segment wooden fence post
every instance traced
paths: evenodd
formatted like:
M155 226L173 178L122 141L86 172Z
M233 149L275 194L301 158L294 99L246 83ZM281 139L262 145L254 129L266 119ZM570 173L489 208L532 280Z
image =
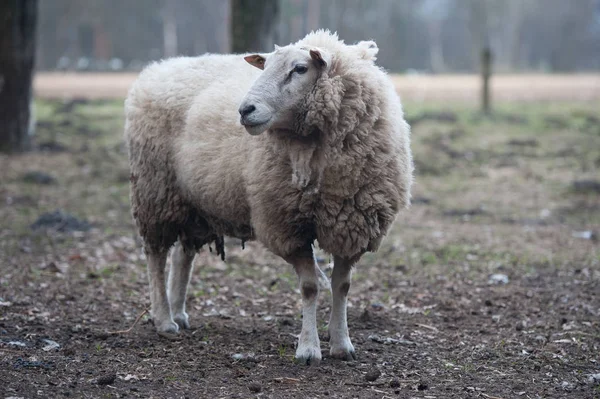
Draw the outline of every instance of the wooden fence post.
M482 110L484 114L490 114L491 110L490 89L490 80L492 72L492 66L493 56L490 48L487 47L483 49L481 56L481 66L482 88L481 96Z

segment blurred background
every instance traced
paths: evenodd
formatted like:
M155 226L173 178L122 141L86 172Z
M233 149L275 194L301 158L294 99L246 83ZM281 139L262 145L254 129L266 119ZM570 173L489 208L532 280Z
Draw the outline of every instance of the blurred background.
M562 72L598 70L600 66L600 0L386 0L298 0L250 1L204 0L157 0L135 1L105 0L45 0L40 2L36 69L43 71L54 70L138 70L149 61L177 55L198 55L206 52L257 51L271 50L274 43L284 44L296 41L313 29L328 28L350 43L366 39L375 39L381 50L378 63L392 72L420 71L434 73L459 72L476 72L479 65L479 49L488 44L495 57L495 68L499 71L529 71ZM255 25L270 25L259 41L243 40L248 32L241 28L248 19ZM232 5L239 7L243 16L232 15ZM230 32L243 37L232 39Z

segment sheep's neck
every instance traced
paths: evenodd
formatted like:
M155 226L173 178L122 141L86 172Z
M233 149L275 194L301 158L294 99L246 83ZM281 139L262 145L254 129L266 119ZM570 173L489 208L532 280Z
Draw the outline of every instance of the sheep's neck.
M283 153L289 156L290 165L292 169L291 183L298 189L306 189L312 181L313 187L317 191L321 180L323 168L319 167L320 162L317 162L318 152L318 135L300 136L295 134L290 130L277 129L270 132L273 139L279 149L284 149Z

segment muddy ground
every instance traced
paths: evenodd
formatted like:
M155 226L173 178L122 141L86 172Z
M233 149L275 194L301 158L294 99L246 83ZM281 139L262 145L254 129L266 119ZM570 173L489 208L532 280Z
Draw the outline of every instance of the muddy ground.
M494 115L486 118L464 105L425 106L409 102L405 106L413 128L413 146L417 168L413 207L401 215L378 253L365 256L356 269L350 294L349 325L359 359L348 363L329 358L325 336L330 300L328 293L321 294L320 316L324 359L320 366L305 368L293 363L296 335L300 330L300 297L293 269L255 243L248 243L244 251L236 240L226 242L227 262L206 250L197 257L187 305L193 327L174 342L157 336L145 311L149 306L144 258L129 212L127 160L122 140L122 101L40 100L36 105L38 120L36 150L25 155L0 157L0 387L1 398L122 398L126 397L183 398L600 398L600 158L600 102L499 104ZM325 269L330 258L321 253L319 259Z

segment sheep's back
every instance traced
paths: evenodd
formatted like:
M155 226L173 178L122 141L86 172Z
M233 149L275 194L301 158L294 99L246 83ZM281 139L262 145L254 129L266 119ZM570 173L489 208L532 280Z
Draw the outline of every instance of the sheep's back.
M221 234L245 238L250 230L250 208L247 200L245 174L249 157L258 139L249 135L240 123L237 109L253 80L252 75L241 79L239 75L215 83L195 98L188 112L183 134L174 141L175 165L179 187L191 204L212 220Z
M130 90L125 107L126 120L125 135L129 151L131 174L131 198L132 212L147 247L154 249L169 247L182 231L192 231L196 235L212 235L219 221L209 215L193 201L185 187L187 182L179 176L177 157L179 156L178 145L186 146L184 138L188 129L189 114L194 114L194 103L200 98L207 98L217 96L228 97L228 89L215 92L213 88L224 83L236 84L232 77L246 75L245 81L251 78L254 69L246 63L241 55L208 55L194 58L186 57L176 58L152 64L143 71ZM231 103L232 110L223 110L214 107L205 110L204 115L230 114L237 111L237 106ZM208 157L193 157L183 160L194 164L193 168L203 170ZM191 137L198 144L214 144L214 140L218 135ZM221 124L219 130L235 128L230 124ZM195 130L212 131L196 124ZM205 221L212 221L212 227Z

